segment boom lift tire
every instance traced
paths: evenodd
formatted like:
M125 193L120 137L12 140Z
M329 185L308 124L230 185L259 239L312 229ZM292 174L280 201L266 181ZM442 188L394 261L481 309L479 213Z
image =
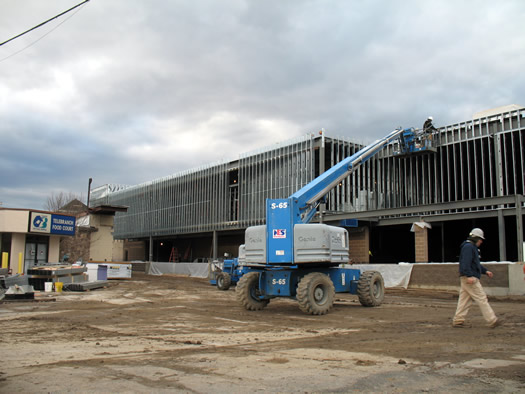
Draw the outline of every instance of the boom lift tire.
M360 302L362 306L369 307L373 307L381 305L385 295L384 282L382 275L376 271L366 271L361 274L358 282L357 291L358 297Z
M325 315L332 307L334 302L335 290L333 283L329 277L322 273L314 272L306 275L300 280L297 289L297 293L296 297L299 303L299 307L304 313L315 315Z
M222 273L217 274L216 278L217 288L224 291L229 289L231 285L231 277L228 273L224 272L220 272Z
M242 305L248 310L254 311L261 310L267 306L269 302L269 299L260 299L258 296L260 295L259 284L259 272L249 272L241 277L237 284L236 291L237 298Z

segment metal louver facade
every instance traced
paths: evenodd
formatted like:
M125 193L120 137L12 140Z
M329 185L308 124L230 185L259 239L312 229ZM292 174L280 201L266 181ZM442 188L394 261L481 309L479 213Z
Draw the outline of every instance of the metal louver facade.
M522 205L521 200L506 199L503 205L490 199L525 195L525 109L517 109L440 128L433 136L436 141L437 151L401 156L395 154L398 150L397 143L392 144L329 193L326 208L327 218L349 216L363 217L375 215L374 211L380 211L380 218L410 217L426 214L474 212ZM91 205L104 204L128 206L128 213L116 213L114 235L118 239L130 239L239 229L265 223L265 198L286 198L309 182L326 169L358 150L361 145L344 138L332 138L309 134L303 137L239 156L239 160L214 164L127 188L113 185L106 185L91 192Z

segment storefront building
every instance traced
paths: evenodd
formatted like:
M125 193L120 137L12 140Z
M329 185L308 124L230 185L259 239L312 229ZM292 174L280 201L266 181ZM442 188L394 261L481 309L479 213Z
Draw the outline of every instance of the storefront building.
M9 268L12 273L26 273L29 268L46 264L60 262L60 239L65 236L70 237L75 236L76 220L75 216L44 211L22 209L0 208L0 253L2 257L2 268Z

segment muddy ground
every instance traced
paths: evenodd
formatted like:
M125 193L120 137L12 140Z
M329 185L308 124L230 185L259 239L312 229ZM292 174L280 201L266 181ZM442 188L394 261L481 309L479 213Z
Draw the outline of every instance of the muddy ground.
M505 326L487 329L476 306L469 315L473 328L451 328L451 319L458 299L455 293L400 290L388 290L384 303L376 308L362 308L355 295L337 294L334 309L326 316L310 316L301 312L295 301L286 299L272 300L266 310L255 312L245 311L236 301L234 288L221 292L204 280L178 276L155 277L135 273L132 280L113 282L111 287L84 293L53 294L55 302L13 302L0 304L1 350L0 393L131 392L157 393L168 392L222 393L241 392L389 392L525 392L525 297L491 298L492 305L498 315L505 318Z

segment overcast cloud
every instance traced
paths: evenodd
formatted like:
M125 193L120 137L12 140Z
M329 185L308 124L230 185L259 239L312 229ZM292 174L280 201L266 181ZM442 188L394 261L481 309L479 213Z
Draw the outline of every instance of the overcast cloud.
M433 114L436 127L470 119L475 112L508 104L525 105L525 1L425 1L217 0L182 1L92 0L84 6L0 48L0 201L4 207L42 209L51 193L87 194L88 178L92 177L94 186L110 183L134 185L220 160L233 160L243 153L324 128L329 136L348 136L360 142L368 142L385 135L397 126L420 127L427 116ZM1 0L0 5L0 43L81 2L77 0Z

